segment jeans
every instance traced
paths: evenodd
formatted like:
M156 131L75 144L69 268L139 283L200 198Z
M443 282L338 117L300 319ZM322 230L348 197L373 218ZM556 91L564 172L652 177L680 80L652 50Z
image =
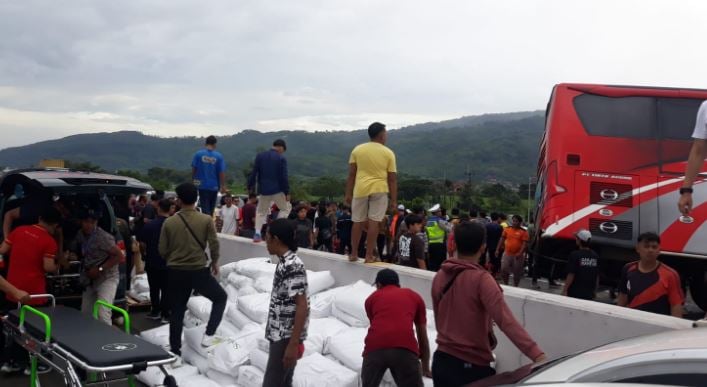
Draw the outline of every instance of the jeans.
M369 353L364 357L361 371L362 387L376 387L380 385L386 371L390 369L394 380L397 386L423 387L422 371L420 360L416 354L406 349L397 348L377 350Z
M283 364L283 360L286 349L291 339L287 338L282 340L270 343L269 350L269 355L263 382L263 387L291 387L295 368L285 369Z
M201 209L202 213L207 215L212 216L215 208L217 199L218 191L204 190L198 190L199 194L199 205Z
M460 387L485 378L495 375L496 371L489 366L480 366L468 363L458 358L438 350L434 354L432 368L434 387Z
M167 288L168 282L168 272L166 268L158 269L146 268L147 277L150 289L150 299L152 307L152 314L159 314L164 317L169 317L169 300Z
M170 329L170 336L169 338L171 350L176 354L181 354L181 339L183 328L183 322L188 300L194 290L198 291L200 295L204 296L212 302L212 307L208 323L206 329L206 335L211 336L215 334L216 330L221 322L226 305L227 299L227 295L223 289L212 275L209 268L205 268L196 270L184 270L169 268L167 277L168 279L168 292L171 304Z
M91 283L83 292L81 309L82 313L87 314L92 316L94 304L100 299L110 304L114 302L116 293L120 279L117 266L106 270L107 272ZM110 326L112 323L112 310L103 307L99 307L99 320Z

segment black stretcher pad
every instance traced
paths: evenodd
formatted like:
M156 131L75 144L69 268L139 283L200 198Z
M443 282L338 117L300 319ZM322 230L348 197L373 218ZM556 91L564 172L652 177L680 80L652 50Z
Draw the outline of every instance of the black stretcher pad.
M58 345L88 365L96 368L100 368L164 360L170 359L172 356L162 348L145 341L135 335L130 335L114 327L110 327L105 324L86 315L75 309L61 306L36 308L50 317L52 342ZM25 316L25 327L29 334L41 341L45 339L45 327L44 320L28 311ZM14 324L19 324L19 310L10 312L10 319Z

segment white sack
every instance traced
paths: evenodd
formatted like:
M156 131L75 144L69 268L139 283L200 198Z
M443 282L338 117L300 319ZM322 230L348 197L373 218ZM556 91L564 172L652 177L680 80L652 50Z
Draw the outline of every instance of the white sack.
M164 348L169 348L169 324L165 324L160 326L159 327L144 331L140 335L140 337L149 342L156 345L160 346Z
M245 387L262 387L264 379L264 372L253 366L241 366L238 371L238 382L240 386Z
M225 316L227 320L233 324L236 328L241 329L246 325L251 324L258 324L251 320L237 308L229 308Z
M210 368L223 373L230 374L236 374L239 367L243 365L249 360L250 351L257 347L255 337L247 337L239 340L228 340L213 347L208 356L209 364Z
M234 286L229 283L224 287L229 302L236 303L239 295L238 291Z
M181 383L178 383L179 386L194 387L221 387L218 383L209 379L203 375L194 375L184 379Z
M237 374L232 375L219 372L213 369L209 369L206 374L209 379L217 383L221 386L237 386ZM184 387L189 387L188 385Z
M222 265L219 270L220 278L222 281L228 278L229 274L236 271L237 262L233 262Z
M362 354L365 346L364 341L367 334L367 329L363 328L353 328L332 337L329 342L328 349L333 356L346 367L360 373L362 365Z
M184 321L183 319L184 328L188 328L187 329L196 327L204 324L206 323L195 316L189 311L187 310L185 314Z
M307 270L307 278L309 295L311 296L319 293L331 287L335 284L335 280L330 271L322 271L316 272Z
M273 282L273 277L269 276L258 277L254 282L253 287L260 293L268 293L268 294L272 292Z
M149 302L150 300L150 296L149 289L147 292L143 292L139 293L134 289L136 288L131 288L128 292L127 290L127 295L136 301L142 303Z
M357 387L359 379L358 374L338 363L326 358L316 352L315 354L305 357L299 360L295 369L293 380L293 387L335 386L336 387Z
M366 314L364 305L366 300L376 289L372 286L362 281L358 281L343 291L337 293L334 301L334 305L338 310L347 314L361 321L365 321L368 325L368 318Z
M257 348L251 351L249 356L251 365L256 367L264 372L267 366L269 354L261 349L259 344Z
M270 342L266 339L262 337L259 337L257 340L257 345L260 350L266 353L269 353L269 350Z
M237 262L237 272L240 274L254 279L265 276L265 277L270 276L271 278L274 274L276 265L270 262L270 258L254 258L250 259L242 260Z
M137 375L137 379L141 382L150 387L160 386L164 383L165 376L158 366L148 367L148 368ZM176 378L178 385L180 380L198 374L198 368L188 365L182 365L181 367L175 368L166 367L168 373Z
M238 289L238 295L241 296L246 296L260 293L252 286L248 285Z
M366 328L370 325L370 321L368 319L364 320L359 320L358 318L351 315L338 309L335 304L332 307L332 316L341 321L352 327L357 328Z
M235 287L236 289L240 289L246 286L252 286L254 282L252 278L233 272L227 278L228 283Z
M187 345L183 345L181 349L182 355L182 359L187 363L197 368L200 373L204 374L208 371L209 367L209 363L207 358L199 354L198 352Z
M340 291L348 287L338 287L315 294L310 296L310 318L323 318L331 316L332 307L336 294Z
M149 283L146 275L142 274L135 277L134 278L131 285L131 290L133 290L137 293L145 293L145 292L149 293L150 288L149 287Z
M259 324L267 322L269 308L270 296L271 295L264 293L255 294L246 296L242 296L238 298L238 308L247 316L252 320Z
M350 329L349 326L334 318L324 318L320 319L310 319L309 323L308 336L304 343L305 349L304 355L308 356L313 353L317 353L324 354L328 353L327 348L330 339L334 336Z

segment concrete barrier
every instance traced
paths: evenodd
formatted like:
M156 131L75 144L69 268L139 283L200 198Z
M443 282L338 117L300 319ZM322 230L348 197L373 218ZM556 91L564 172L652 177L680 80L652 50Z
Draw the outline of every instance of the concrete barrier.
M506 301L516 317L551 359L571 354L622 339L674 329L691 328L692 322L686 320L623 308L591 301L579 300L536 291L503 286ZM394 265L378 263L374 264L350 263L344 256L301 248L297 253L308 269L316 271L330 270L338 285L347 285L360 279L371 284L380 268L393 267L400 275L401 285L417 291L424 299L428 308L432 308L430 286L435 273ZM269 256L264 243L255 244L249 239L219 235L221 264L248 258ZM497 328L498 346L496 350L499 371L511 370L529 362Z

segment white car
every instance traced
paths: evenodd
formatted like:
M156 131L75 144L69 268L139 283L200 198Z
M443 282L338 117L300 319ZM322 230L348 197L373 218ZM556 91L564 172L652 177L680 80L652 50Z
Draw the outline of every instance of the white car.
M521 380L518 385L541 385L563 383L624 383L657 384L680 386L707 386L707 328L688 329L671 331L628 339L605 345L584 352L554 360L534 367L530 375Z

